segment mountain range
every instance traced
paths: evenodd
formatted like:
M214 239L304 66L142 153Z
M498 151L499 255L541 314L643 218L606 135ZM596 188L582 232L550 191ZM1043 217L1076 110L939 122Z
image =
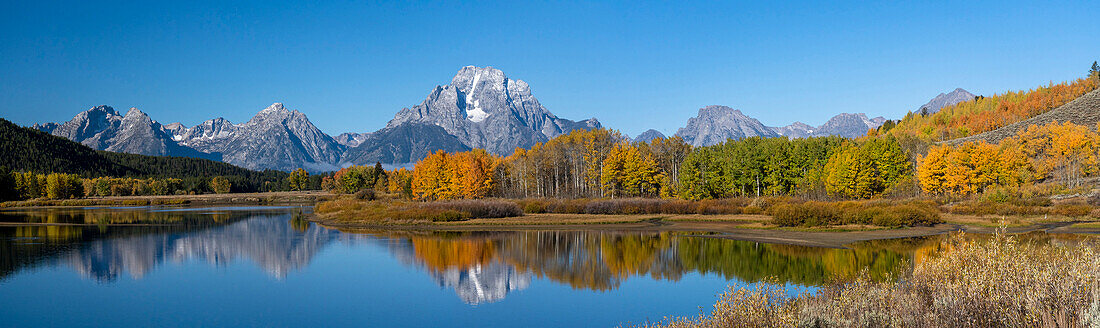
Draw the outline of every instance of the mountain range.
M705 107L700 109L697 116L689 119L686 126L678 130L675 134L694 146L708 146L720 143L729 139L738 139L752 137L771 137L786 136L792 138L797 138L827 136L839 136L853 138L865 135L869 129L876 129L887 120L882 117L868 118L866 114L860 113L842 113L835 116L822 125L815 127L797 121L785 127L768 127L757 120L729 107L713 105Z
M33 128L72 140L98 150L158 156L196 157L217 160L254 170L271 169L287 171L302 167L314 172L335 170L345 166L382 163L389 167L408 166L436 150L452 152L481 148L495 154L504 156L574 130L603 128L596 118L575 121L558 117L541 105L525 81L509 79L500 69L468 66L461 68L448 84L434 87L420 104L399 110L383 129L372 132L348 132L333 137L321 131L303 113L276 102L260 111L247 122L235 124L223 118L214 118L190 127L180 123L161 124L136 108L132 108L123 115L110 106L96 106L78 114L67 122L35 124ZM712 145L731 138L788 136L793 138L832 135L858 137L886 121L883 117L869 118L864 114L839 114L817 128L799 122L783 127L769 127L735 109L716 105L703 108L675 134L694 146ZM948 94L941 94L923 107L941 107L972 98L965 90L959 89ZM657 130L648 130L636 140L649 140L665 136Z

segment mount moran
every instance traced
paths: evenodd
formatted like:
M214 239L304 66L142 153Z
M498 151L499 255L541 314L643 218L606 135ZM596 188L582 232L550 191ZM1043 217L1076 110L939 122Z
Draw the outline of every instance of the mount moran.
M408 166L436 150L452 152L481 148L498 155L509 155L517 148L526 148L578 129L590 130L603 127L595 118L577 121L557 117L539 103L526 81L509 79L502 71L489 67L466 66L460 69L449 84L435 87L420 104L402 109L380 130L367 133L345 133L332 137L314 126L304 114L277 102L260 111L247 122L235 124L223 118L215 118L190 127L180 123L160 124L138 109L132 108L123 115L110 106L97 106L80 113L68 122L35 124L33 128L73 140L98 150L160 156L181 156L213 159L255 170L270 169L289 171L300 167L315 172L336 170L344 166L383 163L390 167ZM828 135L859 136L883 123L882 117L869 119L863 114L840 114L816 129L798 122L783 128L768 127L736 110L723 106L707 106L676 133L694 146L712 145L730 138L785 136L798 137ZM638 139L661 137L661 132L650 130Z

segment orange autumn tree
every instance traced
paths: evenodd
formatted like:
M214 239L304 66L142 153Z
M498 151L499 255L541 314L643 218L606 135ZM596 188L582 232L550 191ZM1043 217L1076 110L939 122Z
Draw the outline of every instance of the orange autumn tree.
M980 142L970 142L959 145L933 145L918 167L918 176L923 190L929 193L963 195L978 193L993 185L1013 187L1036 180L1057 182L1070 187L1079 186L1083 178L1100 174L1100 134L1087 127L1070 123L1053 122L1042 126L1033 125L996 145Z
M1055 122L1042 126L1032 125L1007 141L1017 143L1022 154L1031 160L1031 164L1034 168L1036 177L1043 179L1053 179L1068 186L1075 187L1080 185L1082 179L1087 176L1093 176L1100 172L1100 162L1097 155L1100 147L1100 135L1087 127L1067 122L1061 124Z
M1018 144L1006 141L999 146L984 142L968 142L957 146L947 145L938 145L930 147L928 154L920 160L917 173L922 190L927 193L939 195L965 195L979 193L992 186L1017 186L1030 180L1028 161L1019 150Z
M441 150L431 154L415 164L411 179L411 192L413 198L421 200L441 200L465 198L481 198L490 196L496 186L494 174L501 161L499 157L489 154L484 150L478 149L472 151L449 154Z
M459 198L481 198L488 197L494 189L496 182L494 178L494 173L501 160L482 149L476 149L471 151L458 153L454 154L450 159L454 165L455 175L454 188Z
M455 171L453 166L448 161L450 156L443 149L431 154L430 154L415 164L412 176L412 185L413 195L414 199L427 200L455 199L456 194L453 188Z

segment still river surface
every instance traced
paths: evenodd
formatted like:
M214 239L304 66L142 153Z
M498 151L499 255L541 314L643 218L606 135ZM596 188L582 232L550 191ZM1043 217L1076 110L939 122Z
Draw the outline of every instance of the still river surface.
M675 233L631 233L607 231L428 232L340 232L301 220L296 214L309 208L285 207L240 207L184 208L137 207L133 208L44 209L0 211L0 327L240 326L579 327L607 327L708 312L720 291L774 277L796 294L832 279L866 270L875 278L906 270L938 244L928 239L904 239L864 242L837 249L768 244Z

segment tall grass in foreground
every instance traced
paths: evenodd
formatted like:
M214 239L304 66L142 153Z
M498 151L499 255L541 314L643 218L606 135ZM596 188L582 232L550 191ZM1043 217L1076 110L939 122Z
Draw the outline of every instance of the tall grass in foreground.
M998 234L993 239L979 240L957 235L944 242L941 253L916 264L911 274L891 282L876 282L863 278L825 286L815 293L791 297L782 287L762 282L751 287L730 290L722 295L711 313L695 317L673 318L643 327L1030 327L1100 327L1100 246L1093 238L1074 245L1055 245L1022 242L1013 237Z

